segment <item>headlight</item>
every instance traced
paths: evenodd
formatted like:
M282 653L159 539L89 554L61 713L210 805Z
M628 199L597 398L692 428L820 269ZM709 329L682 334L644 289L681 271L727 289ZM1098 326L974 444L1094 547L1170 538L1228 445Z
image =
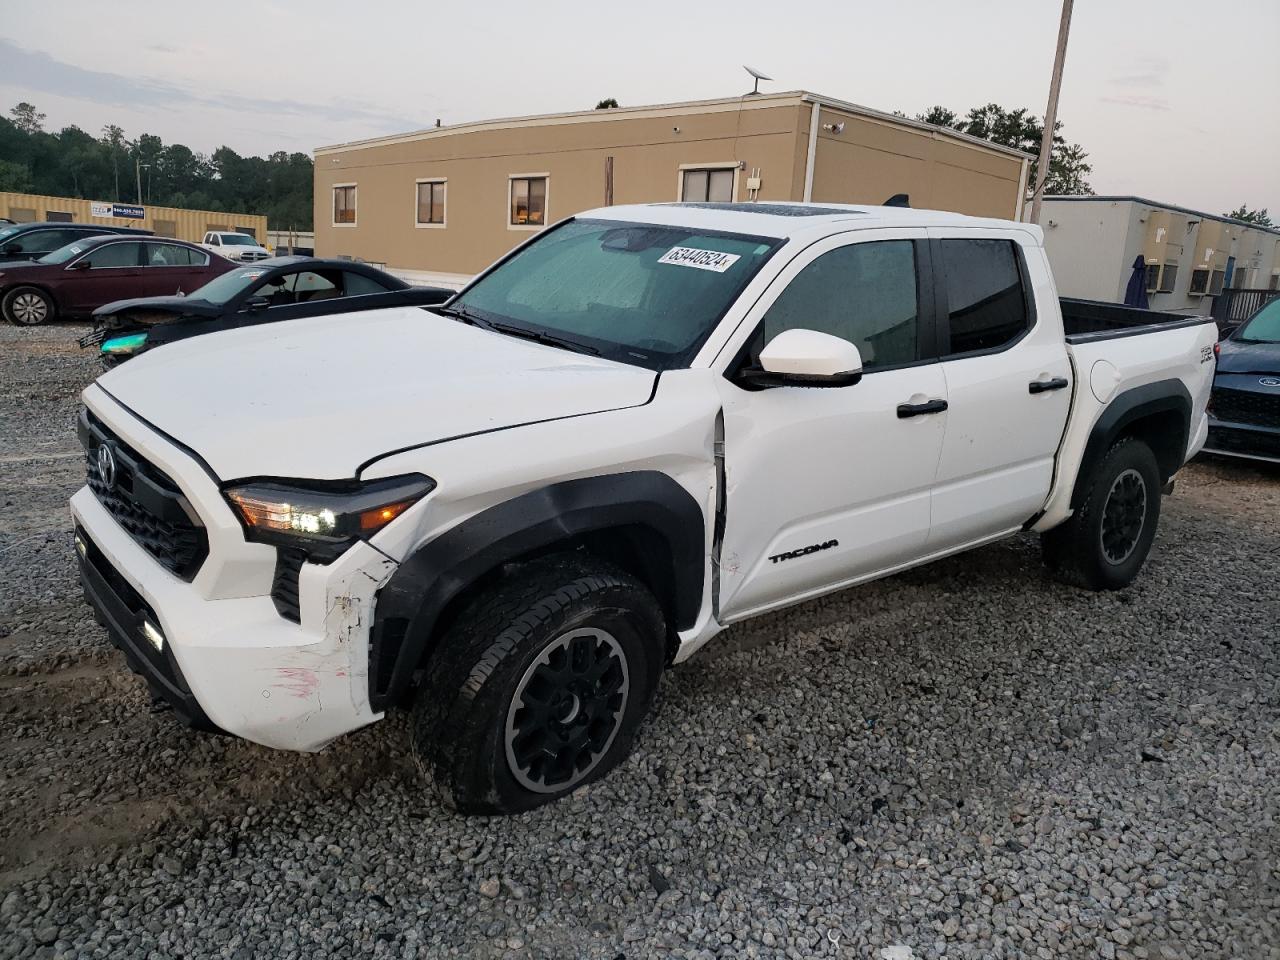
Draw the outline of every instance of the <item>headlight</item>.
M329 563L357 541L371 536L436 487L434 481L418 473L367 482L306 482L266 481L249 483L229 488L223 492L241 520L247 539L303 550L313 562Z
M100 352L104 354L131 354L143 346L147 339L147 333L138 333L106 340L101 345Z

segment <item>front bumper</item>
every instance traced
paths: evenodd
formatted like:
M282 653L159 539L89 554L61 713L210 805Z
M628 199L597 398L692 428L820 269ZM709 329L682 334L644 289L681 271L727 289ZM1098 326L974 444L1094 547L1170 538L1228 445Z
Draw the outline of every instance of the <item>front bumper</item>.
M85 396L95 414L177 484L199 513L209 536L209 557L189 583L167 569L120 525L86 485L73 496L70 506L74 526L87 546L80 558L83 589L116 643L155 691L195 726L218 729L270 747L309 751L320 749L333 738L380 718L368 701L368 625L372 623L375 594L397 565L367 543L356 544L330 565L303 564L298 581L301 624L281 617L270 595L275 550L267 545L246 543L214 480L186 452L132 418L125 410L91 388ZM142 617L149 618L165 639L160 651L142 635Z
M1210 417L1208 438L1203 449L1205 453L1263 461L1280 463L1280 429L1251 424L1222 421Z

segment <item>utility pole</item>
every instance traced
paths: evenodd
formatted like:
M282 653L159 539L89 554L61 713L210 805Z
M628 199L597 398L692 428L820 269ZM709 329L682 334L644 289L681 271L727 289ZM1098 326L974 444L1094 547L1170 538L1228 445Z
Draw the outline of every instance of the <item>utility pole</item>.
M136 190L137 203L142 206L141 171L140 158L135 156Z
M1044 130L1037 168L1037 175L1033 193L1031 216L1031 223L1039 224L1043 195L1049 172L1058 103L1073 4L1073 0L1063 0L1063 4L1049 96L1044 123Z

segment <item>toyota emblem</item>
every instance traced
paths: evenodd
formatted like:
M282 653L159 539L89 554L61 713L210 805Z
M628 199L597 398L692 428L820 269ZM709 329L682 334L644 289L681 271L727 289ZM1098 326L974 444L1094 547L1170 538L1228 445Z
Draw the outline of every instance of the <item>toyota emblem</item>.
M1259 382L1262 386L1273 387L1280 387L1280 378L1272 377L1264 377L1259 380Z
M114 489L116 482L117 466L115 456L110 446L104 443L99 445L96 457L96 466L99 477L103 484L109 489Z

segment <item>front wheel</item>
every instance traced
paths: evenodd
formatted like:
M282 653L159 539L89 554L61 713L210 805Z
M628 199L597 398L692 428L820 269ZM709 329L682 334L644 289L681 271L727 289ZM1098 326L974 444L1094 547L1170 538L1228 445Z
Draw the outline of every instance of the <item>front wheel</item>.
M56 307L50 296L43 291L33 287L19 287L6 294L0 307L6 320L15 325L28 326L40 325L50 321L56 316Z
M1161 485L1158 464L1149 446L1140 440L1129 437L1117 441L1108 451L1090 477L1083 502L1070 519L1041 536L1046 562L1066 581L1095 590L1115 590L1124 588L1134 580L1148 555L1156 532L1161 504Z
M419 767L433 779L444 800L461 812L487 814L514 813L547 803L608 772L629 753L633 739L652 701L663 664L665 629L661 608L650 592L630 575L583 555L567 554L525 563L470 601L444 635L428 665L414 708L413 745Z

